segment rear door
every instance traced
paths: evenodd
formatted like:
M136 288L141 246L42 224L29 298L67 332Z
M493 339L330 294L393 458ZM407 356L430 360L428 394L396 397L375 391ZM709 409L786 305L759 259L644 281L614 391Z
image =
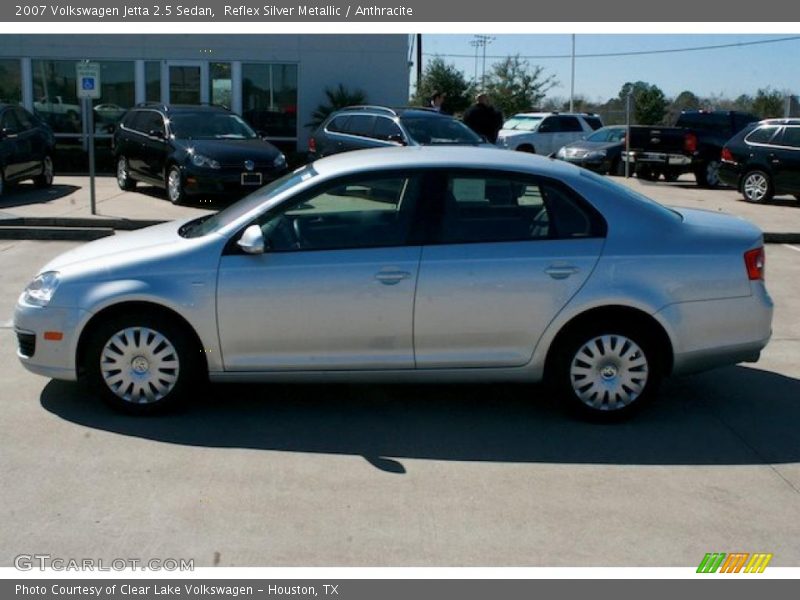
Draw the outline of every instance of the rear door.
M778 194L785 193L800 194L800 126L786 126L777 140L773 141L774 146L771 150L770 159L774 176L775 189Z
M431 243L423 248L414 314L415 359L418 368L513 367L527 364L539 339L547 326L586 281L599 258L604 242L605 224L601 217L570 189L555 180L495 171L459 171L441 172L428 220L432 224Z
M30 149L26 143L22 127L15 114L13 108L9 107L0 113L0 127L3 131L1 143L2 147L0 167L4 170L4 176L6 180L13 180L22 176L27 167L30 160Z

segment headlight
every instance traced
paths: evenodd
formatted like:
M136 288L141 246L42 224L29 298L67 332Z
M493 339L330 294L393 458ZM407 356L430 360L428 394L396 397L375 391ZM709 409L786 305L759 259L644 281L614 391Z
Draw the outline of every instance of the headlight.
M201 154L193 153L191 158L192 162L195 166L203 168L220 169L220 165L219 162Z
M28 304L43 307L49 304L53 295L59 284L59 273L55 271L47 271L39 274L31 281L25 289L23 296L24 302Z
M273 163L273 167L276 168L280 168L286 166L286 160L285 155L281 153L274 159Z
M557 157L562 159L566 157L566 149L565 147L561 147L556 154Z
M591 151L593 152L588 152L585 156L585 158L591 160L604 159L607 155L606 151Z

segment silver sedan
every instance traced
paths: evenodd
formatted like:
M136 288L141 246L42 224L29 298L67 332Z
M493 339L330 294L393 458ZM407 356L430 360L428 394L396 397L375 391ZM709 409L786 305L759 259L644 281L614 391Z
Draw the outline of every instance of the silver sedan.
M85 376L109 403L131 413L153 412L191 397L201 381L549 381L569 407L598 418L629 414L652 397L664 376L757 359L771 334L772 303L765 287L762 232L746 221L717 213L665 207L611 181L574 166L534 156L480 148L395 148L344 153L303 167L213 216L161 225L93 242L59 256L38 273L18 300L14 320L23 366L44 376L71 381Z

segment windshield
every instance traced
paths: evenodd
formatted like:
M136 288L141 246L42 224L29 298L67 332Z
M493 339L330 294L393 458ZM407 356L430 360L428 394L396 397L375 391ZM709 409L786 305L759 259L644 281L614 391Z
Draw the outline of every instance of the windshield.
M517 115L509 119L503 124L502 129L526 131L535 131L544 117L536 116L521 116Z
M215 232L232 223L272 198L317 175L317 173L311 165L307 165L272 182L253 193L213 215L199 218L183 225L179 232L182 237L189 238L200 237Z
M477 145L483 143L483 139L461 122L451 118L433 117L412 117L404 118L400 120L413 140L419 144L426 145Z
M170 116L169 123L173 135L179 139L254 139L258 137L255 131L237 115L219 112L198 111L196 112L182 112Z

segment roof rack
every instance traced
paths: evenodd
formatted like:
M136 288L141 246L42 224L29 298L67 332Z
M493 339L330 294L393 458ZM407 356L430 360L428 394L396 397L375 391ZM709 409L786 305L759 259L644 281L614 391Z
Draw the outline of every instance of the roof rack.
M396 116L397 114L395 110L391 108L383 106L371 105L354 105L345 107L341 110L365 110L381 111Z
M178 103L172 104L166 104L162 102L148 101L136 104L135 108L159 108L165 111L169 110L170 106L206 106L222 108L230 111L230 108L223 104L208 102L202 102L187 104L182 104Z

